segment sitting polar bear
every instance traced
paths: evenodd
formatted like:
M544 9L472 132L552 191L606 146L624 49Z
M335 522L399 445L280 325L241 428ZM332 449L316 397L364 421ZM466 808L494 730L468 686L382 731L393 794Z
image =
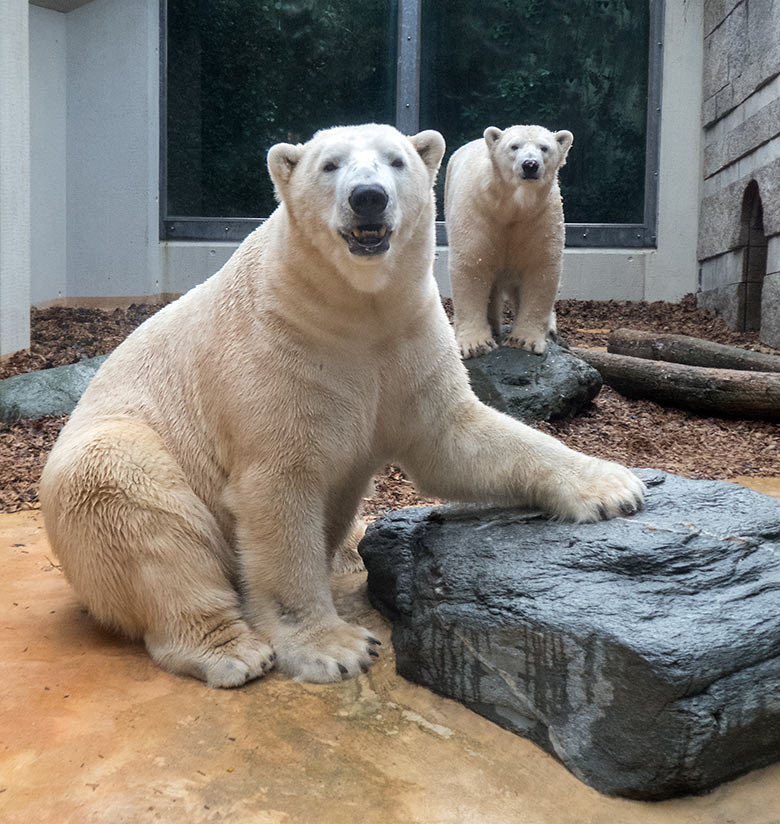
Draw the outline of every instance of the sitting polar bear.
M545 352L547 335L555 332L554 304L560 278L565 237L564 219L557 173L564 164L574 136L566 130L553 133L540 126L519 125L503 130L488 126L483 138L466 144L453 154L448 164L445 185L445 211L457 342L464 358L480 355L496 348L494 337L500 334L504 298L508 298L515 320L504 344L539 353Z
M271 217L249 236L219 272L145 322L114 351L91 383L55 445L42 475L41 498L49 538L76 593L98 620L144 642L152 658L165 669L203 679L212 687L232 687L264 674L274 665L296 679L326 682L358 675L376 658L375 641L366 630L339 619L332 598L328 573L375 471L395 460L430 494L449 499L540 507L559 517L585 522L633 512L642 505L643 485L624 467L586 456L480 403L472 392L432 275L434 248L434 179L445 147L441 135L431 130L406 138L390 126L366 125L320 131L305 145L278 144L269 149L268 165L280 204Z

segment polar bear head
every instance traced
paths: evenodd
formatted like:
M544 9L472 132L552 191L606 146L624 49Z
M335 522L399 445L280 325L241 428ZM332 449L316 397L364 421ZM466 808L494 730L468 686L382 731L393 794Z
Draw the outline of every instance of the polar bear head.
M489 155L498 174L507 181L516 185L521 182L527 181L534 185L550 185L555 181L558 170L565 164L566 158L573 141L573 134L566 130L551 132L544 127L533 125L515 125L504 130L491 126L486 129L483 136L487 146Z
M335 127L318 132L305 144L280 143L270 148L268 155L268 166L277 197L299 239L314 245L361 291L376 291L387 280L379 275L367 276L366 267L381 270L388 261L408 251L410 242L422 239L433 247L434 213L433 185L444 151L444 140L437 131L425 131L408 138L391 126L369 124L361 126Z

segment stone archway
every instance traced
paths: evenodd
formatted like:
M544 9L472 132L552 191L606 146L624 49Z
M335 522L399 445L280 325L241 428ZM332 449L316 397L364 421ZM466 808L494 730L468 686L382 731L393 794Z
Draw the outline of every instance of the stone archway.
M758 331L761 327L761 305L764 277L767 270L767 256L768 244L764 229L763 214L763 207L758 185L755 180L751 180L744 192L742 205L740 239L740 245L743 251L742 266L742 283L743 297L738 319L738 328L743 331Z

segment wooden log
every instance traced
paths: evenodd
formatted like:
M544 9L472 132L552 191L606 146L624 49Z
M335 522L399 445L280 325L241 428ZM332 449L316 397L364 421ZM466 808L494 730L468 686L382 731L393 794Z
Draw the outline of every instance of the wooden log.
M653 360L687 364L694 366L742 370L758 372L780 372L780 357L717 343L689 336L673 334L662 334L622 328L612 331L609 337L607 351L613 354L623 355Z
M780 374L702 367L655 361L581 348L572 348L572 352L598 370L605 382L625 397L651 400L662 405L716 416L770 420L780 420Z

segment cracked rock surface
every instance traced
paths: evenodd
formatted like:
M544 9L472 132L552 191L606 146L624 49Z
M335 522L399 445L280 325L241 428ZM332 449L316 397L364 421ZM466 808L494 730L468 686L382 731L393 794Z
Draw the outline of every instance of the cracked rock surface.
M636 470L648 485L647 509L632 517L585 525L555 523L522 510L443 507L398 510L372 523L359 549L367 567L370 601L391 621L399 674L458 700L501 725L529 738L560 759L578 778L605 793L655 800L707 790L723 781L780 759L780 501L727 482L691 480L651 470Z

